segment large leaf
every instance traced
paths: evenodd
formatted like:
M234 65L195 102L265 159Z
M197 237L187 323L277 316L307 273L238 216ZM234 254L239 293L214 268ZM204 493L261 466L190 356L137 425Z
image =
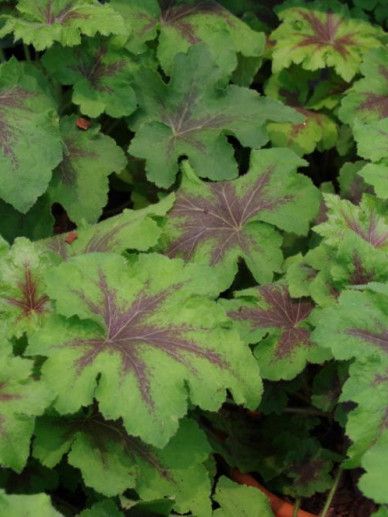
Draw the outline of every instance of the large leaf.
M35 417L42 414L52 399L43 383L32 380L31 372L32 362L21 358L11 356L12 349L4 340L2 335L0 356L1 360L0 385L0 462L2 466L9 467L18 472L22 470L25 465L30 452L30 441L34 428Z
M286 286L282 283L273 283L235 293L235 299L223 303L225 307L239 330L244 341L254 344L258 343L254 351L263 377L271 380L292 379L303 370L308 361L318 362L323 360L327 354L313 345L310 336L311 331L307 320L315 305L308 298L291 299Z
M223 476L219 479L214 497L215 500L219 503L220 507L212 513L214 517L250 517L254 516L269 517L273 516L268 499L265 495L256 488L240 485Z
M142 110L136 121L137 132L128 150L134 156L145 159L148 178L159 186L168 187L173 183L178 170L178 161L180 157L187 156L191 164L201 176L215 180L235 178L238 174L233 148L226 138L227 134L235 136L243 146L257 148L263 146L268 140L264 127L266 121L300 121L299 116L290 108L285 107L277 101L262 97L255 91L233 85L227 85L229 78L227 74L217 66L204 45L194 45L186 54L178 54L175 59L170 82L166 85L156 71L145 70L137 76L139 100Z
M61 160L62 150L58 126L54 113L53 101L41 87L35 75L30 74L23 64L12 59L0 66L0 197L20 211L25 213L46 189L50 180L52 171Z
M359 156L370 160L374 162L385 159L388 161L388 117L369 123L361 123L356 121L353 128L354 133L354 137L357 143L357 148Z
M123 253L128 250L146 251L155 246L158 242L162 232L161 223L162 218L172 206L175 196L171 194L160 202L138 210L132 210L126 209L120 214L102 221L94 225L82 225L75 231L65 234L61 234L39 241L35 243L39 250L49 251L61 259L67 259L75 255L99 252Z
M43 50L51 46L54 42L58 42L65 46L73 46L81 43L81 35L92 36L98 33L105 35L126 33L124 22L121 16L108 5L103 5L96 0L19 0L17 6L12 15L4 16L6 21L0 32L2 36L13 33L15 40L21 39L27 44L33 44L36 50Z
M125 154L112 138L101 133L97 125L84 131L76 127L76 116L70 116L62 119L60 127L64 145L64 156L63 160L55 172L48 190L48 195L52 203L58 202L65 208L71 220L78 223L84 220L89 223L96 223L104 207L107 203L109 186L108 177L112 172L119 172L126 166L126 159Z
M62 514L55 510L51 503L50 497L46 494L21 495L17 494L7 494L2 490L0 490L0 513L8 517L19 517L23 516L36 515L40 517L61 517Z
M110 3L124 18L133 30L132 36L128 42L128 48L136 52L144 51L145 43L158 38L157 54L163 69L167 72L171 71L175 55L179 52L186 52L193 44L204 42L208 46L213 58L224 68L232 71L236 64L236 54L251 58L261 56L264 49L264 34L255 32L246 24L227 10L214 0L145 0L114 0Z
M203 433L194 421L183 420L176 434L164 449L157 449L143 443L138 439L127 435L124 428L117 422L106 421L96 413L89 415L77 415L66 418L56 417L42 417L37 423L33 454L47 467L52 468L59 463L63 455L67 454L68 462L73 466L80 469L85 483L106 496L115 496L130 488L135 489L143 500L151 500L156 498L169 497L175 499L174 508L181 513L191 511L204 516L210 514L210 479L204 464L210 454L210 448Z
M359 70L364 54L370 49L382 45L378 38L383 36L381 30L363 20L350 17L348 7L334 0L326 1L316 0L306 5L305 2L286 4L277 11L282 24L271 34L271 38L274 42L272 61L273 71L277 72L293 63L300 64L307 70L314 70L332 67L345 81L350 81Z
M353 123L356 118L364 122L369 122L388 117L388 59L386 47L383 47L373 50L367 54L361 68L361 72L364 77L355 83L342 100L341 107L339 111L339 115L342 121L349 124Z
M181 186L176 195L176 201L169 215L166 227L166 232L168 241L167 252L170 256L178 256L207 263L222 270L228 278L234 275L238 257L242 257L255 277L259 282L272 280L273 271L278 271L282 262L281 245L281 237L273 226L285 231L301 235L307 233L310 221L318 211L319 203L319 193L308 178L295 172L296 167L306 164L296 154L287 149L281 148L252 152L250 172L234 181L213 183L203 182L195 176L188 165L184 165L185 172Z
M80 111L91 117L96 117L105 112L113 117L119 117L129 115L136 109L136 98L131 86L136 68L134 61L124 49L117 48L110 42L98 39L91 39L84 42L81 46L72 48L56 45L46 52L43 61L46 68L61 84L73 86L72 102L80 106Z
M97 399L101 413L108 419L122 418L127 432L157 446L164 446L178 428L178 420L187 412L188 402L206 409L216 410L224 400L228 389L238 403L253 407L257 405L260 393L260 382L257 367L250 351L244 347L235 331L229 328L224 310L210 299L219 293L218 281L209 268L184 263L154 254L140 256L128 265L122 257L108 254L92 254L76 257L47 274L48 293L56 302L57 312L64 316L56 316L31 338L27 353L33 355L43 355L48 357L42 368L42 377L56 396L55 407L61 413L73 412Z

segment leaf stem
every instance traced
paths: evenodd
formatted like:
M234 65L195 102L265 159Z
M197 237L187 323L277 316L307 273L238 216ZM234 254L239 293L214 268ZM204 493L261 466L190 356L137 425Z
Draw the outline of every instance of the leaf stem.
M299 510L301 505L301 497L297 497L299 498L296 498L293 509L292 517L298 517Z
M28 46L24 42L23 44L23 48L26 61L32 61L30 50Z
M320 517L327 517L332 503L342 476L342 472L343 472L341 467L339 467L332 486L328 495L323 509L321 513L320 512Z

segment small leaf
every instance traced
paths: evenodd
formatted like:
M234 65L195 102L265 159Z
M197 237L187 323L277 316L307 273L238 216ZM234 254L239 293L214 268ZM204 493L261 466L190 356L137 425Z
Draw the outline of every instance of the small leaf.
M46 494L21 495L17 494L6 494L4 490L0 490L0 513L2 513L8 517L20 517L28 513L32 512L40 517L61 517L62 514L55 510L51 503L50 497Z
M304 4L296 6L286 4L278 10L278 15L282 23L269 37L274 41L272 66L274 72L278 72L294 63L299 64L306 70L314 70L332 67L344 80L349 82L359 70L363 57L368 50L381 45L382 31L365 21L360 19L350 17L348 7L334 0L326 1L316 0L308 4Z
M78 47L70 48L56 45L46 52L42 61L47 69L61 84L74 86L72 100L74 104L79 105L82 113L94 118L104 112L113 117L129 116L136 109L136 98L131 86L136 68L133 58L124 49L116 48L108 41L97 39L88 40Z
M237 484L222 475L218 482L214 499L220 504L220 508L213 512L214 517L244 517L251 517L255 515L262 517L273 517L268 498L259 490L256 488Z

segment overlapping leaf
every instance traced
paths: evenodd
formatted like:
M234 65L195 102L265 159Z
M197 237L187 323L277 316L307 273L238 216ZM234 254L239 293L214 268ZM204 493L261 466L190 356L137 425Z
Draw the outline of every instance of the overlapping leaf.
M31 74L23 64L13 59L0 65L0 172L1 176L0 189L0 197L18 210L25 213L45 191L50 180L52 171L59 163L62 157L61 142L57 123L54 113L53 101L41 87L36 75Z
M145 159L148 178L158 186L168 187L173 183L178 170L179 157L186 156L199 175L213 180L230 179L239 175L232 145L227 140L226 135L234 135L244 147L259 148L269 141L263 125L268 121L300 121L300 117L291 109L274 100L259 96L255 91L233 85L227 85L229 78L225 71L218 67L205 46L201 44L192 46L187 54L176 55L170 81L167 85L158 74L151 70L145 70L137 77L139 101L142 110L136 121L137 132L129 148L129 152L136 157Z
M205 409L217 409L224 400L228 389L238 403L256 407L260 393L260 383L257 366L249 350L239 341L237 333L228 327L225 312L209 298L219 294L218 280L207 267L190 265L155 254L144 255L127 265L122 256L95 254L76 257L47 274L48 293L56 302L56 311L64 316L55 316L32 338L26 353L48 356L42 368L42 378L56 397L55 406L60 413L73 412L97 399L101 413L108 419L122 418L127 431L153 445L164 446L178 428L178 421L187 411L188 401Z
M106 421L97 414L86 415L77 415L65 418L57 417L43 417L37 423L33 454L46 466L52 468L59 463L63 455L67 453L68 463L81 470L84 482L98 492L111 497L122 493L129 488L135 489L143 501L155 498L169 497L173 499L175 510L181 513L192 511L198 515L210 515L210 479L204 464L210 454L210 448L203 433L195 422L190 420L183 420L176 434L164 449L156 449L143 443L139 439L128 436L123 427L117 422Z
M291 379L303 370L308 361L318 362L324 360L327 354L313 345L310 336L311 331L308 322L309 316L314 307L310 299L292 299L284 283L273 283L235 293L235 299L223 302L229 316L235 323L243 339L249 343L257 344L254 353L258 361L263 378L272 379L270 380Z
M0 464L19 472L24 468L30 451L30 442L34 427L35 417L42 414L51 400L50 396L43 383L33 380L31 374L32 363L19 357L12 357L12 350L2 335L0 357L2 366L0 374Z
M145 44L158 38L157 55L164 70L170 73L175 55L179 52L185 52L194 44L202 42L208 46L213 58L225 69L232 71L236 65L236 53L248 58L256 58L261 55L264 49L264 35L254 31L246 24L214 0L171 0L112 0L112 5L124 18L133 32L127 44L128 48L136 52L141 52L146 48Z
M364 55L369 49L381 46L382 31L363 20L350 17L348 7L336 1L325 2L317 0L307 5L303 2L285 3L277 12L282 23L271 35L271 39L275 42L272 55L272 66L274 72L278 72L284 68L288 68L292 63L299 64L306 70L314 70L331 67L346 81L350 81L359 70Z
M60 126L64 147L64 156L63 160L55 172L48 190L48 195L52 203L58 202L65 208L71 220L78 223L83 220L89 223L96 223L103 209L107 202L109 186L108 177L112 172L120 172L126 165L125 154L112 138L101 133L97 125L85 131L78 129L76 125L76 115L62 118Z
M91 117L96 117L104 112L113 117L129 116L136 108L136 98L132 87L133 79L136 68L134 61L124 49L118 48L108 41L98 39L86 40L80 47L70 48L57 45L48 50L43 58L43 62L48 71L62 84L73 86L72 102L80 107L81 112Z
M175 196L172 194L158 203L150 205L144 209L134 210L125 209L121 214L109 218L95 225L82 225L75 231L58 235L36 242L35 246L40 250L51 253L62 259L67 259L75 255L91 253L122 253L127 250L146 251L155 246L158 242L162 232L161 221L163 217L172 206Z
M15 40L21 39L27 44L33 44L37 50L43 50L51 46L55 41L64 46L73 46L81 43L81 35L93 36L99 33L103 35L118 34L126 34L126 29L122 17L108 5L103 5L96 0L19 0L16 9L12 14L4 16L6 22L0 31L1 36L13 33Z
M319 194L308 178L295 172L295 168L306 163L288 149L275 149L252 152L250 169L247 174L231 182L204 183L196 177L186 163L184 167L185 172L181 186L176 195L176 201L169 215L166 227L166 232L168 241L167 252L170 256L178 256L210 264L214 268L221 269L228 278L234 275L238 257L243 258L255 277L259 282L270 281L274 271L279 270L282 260L280 235L274 227L297 234L306 234L311 220L318 210Z

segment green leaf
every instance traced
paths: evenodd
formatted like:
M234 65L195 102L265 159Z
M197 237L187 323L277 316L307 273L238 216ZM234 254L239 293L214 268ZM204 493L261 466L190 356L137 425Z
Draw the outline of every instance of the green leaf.
M62 118L60 127L64 145L64 158L55 172L48 190L48 195L52 203L58 202L65 208L71 220L78 223L84 220L89 223L96 223L103 209L107 202L109 186L108 177L112 172L119 172L126 166L126 159L125 154L112 138L101 133L97 124L85 131L76 127L76 115Z
M50 497L46 494L23 495L7 494L2 490L0 490L0 513L8 517L27 517L35 515L42 517L60 517L62 514L55 510L51 503Z
M262 492L256 488L240 485L223 476L218 481L214 499L220 504L220 508L213 512L214 517L244 517L251 517L255 515L262 517L273 517L273 513L270 506L268 498Z
M349 82L358 71L365 54L369 49L377 47L381 45L382 30L363 20L350 17L348 7L334 0L326 1L315 0L307 5L304 3L296 5L286 3L278 9L278 15L282 23L269 37L274 41L272 68L274 72L278 72L284 68L288 68L292 63L299 64L306 70L315 70L333 67L337 74Z
M170 256L178 256L209 264L217 271L223 271L227 279L234 277L238 258L242 257L258 282L271 281L274 271L279 271L282 262L281 245L281 236L275 228L300 235L308 233L309 223L319 209L319 193L308 178L295 172L296 168L306 163L290 150L283 148L256 151L252 153L249 172L235 181L213 183L203 182L197 178L188 164L183 165L184 174L182 184L176 195L176 201L169 215L166 226L167 252Z
M34 45L36 50L41 51L51 46L55 41L64 46L73 46L81 43L81 35L94 36L98 33L105 36L112 34L123 34L127 33L122 17L108 5L103 5L96 0L19 0L17 6L12 15L4 16L6 21L0 32L1 36L13 33L15 40L22 39L24 43Z
M31 373L32 362L21 358L11 356L11 346L4 343L4 337L2 337L2 347L0 352L2 368L0 374L0 462L3 466L11 468L17 472L21 472L26 464L30 449L30 442L34 427L35 417L42 414L52 399L43 383L32 380Z
M136 99L135 94L131 87L136 69L135 61L124 49L116 48L111 42L100 39L87 39L81 46L72 48L56 45L47 51L42 60L44 65L51 75L57 79L61 84L74 86L72 100L74 104L79 105L82 113L94 118L104 112L113 117L129 116L136 108Z
M54 112L54 105L52 100L40 86L36 77L28 72L23 64L13 59L0 65L0 173L2 178L0 184L0 197L5 201L21 212L26 213L46 189L50 180L52 171L59 163L62 157L62 150L57 121Z
M153 445L162 447L177 430L179 420L187 411L189 402L204 409L217 410L224 400L227 388L238 403L256 407L260 397L260 381L257 367L250 351L240 341L236 332L228 326L225 311L210 299L220 294L218 283L211 270L203 266L185 265L181 260L171 260L158 254L142 255L127 264L123 257L107 254L90 254L77 257L62 264L47 273L48 294L56 301L57 316L52 317L31 339L26 353L30 355L43 355L48 358L42 368L42 377L56 397L55 408L62 414L73 412L97 399L101 413L108 419L122 418L127 432Z
M31 331L39 326L50 310L50 303L45 291L45 285L43 279L43 275L49 264L42 251L38 250L31 242L24 238L18 238L8 253L0 256L0 313L4 321L4 327L10 335L19 337L25 332Z
M251 344L257 344L254 353L258 361L263 378L274 380L284 379L289 380L293 378L305 368L307 361L319 362L325 359L325 353L314 346L310 338L310 328L307 321L314 306L312 302L307 298L296 300L291 298L285 285L281 283L273 283L235 293L235 300L224 301L225 308L239 330L243 340Z
M382 159L388 159L388 117L380 120L366 124L361 123L356 121L353 127L354 137L357 143L358 154L363 158L376 162Z
M158 243L162 230L160 221L171 207L175 198L174 194L171 194L158 203L150 205L144 209L134 210L125 209L121 214L102 221L94 225L81 225L77 231L66 234L61 234L34 243L38 248L49 252L62 259L66 259L72 256L97 252L101 253L108 252L121 254L127 250L147 251Z
M92 505L92 507L82 511L79 515L82 517L123 517L124 513L120 511L114 501L110 499L105 499Z
M172 185L178 170L179 157L187 156L191 164L201 176L215 180L235 178L238 174L233 148L225 135L234 135L244 147L259 148L269 141L263 125L268 121L300 121L299 116L291 109L276 101L263 97L253 90L228 84L229 76L218 67L204 45L193 45L187 54L178 54L175 59L170 81L167 85L156 72L148 68L137 75L139 103L142 110L135 121L137 130L128 150L134 156L145 159L148 179L157 185L166 188Z
M385 46L371 51L366 55L360 70L364 78L354 83L342 100L339 116L343 122L351 125L355 119L365 122L370 122L382 119L388 117L388 58Z
M350 412L346 426L346 432L352 442L348 452L349 458L345 465L350 468L362 466L365 471L359 481L359 487L365 495L378 503L388 503L386 488L384 477L386 465L384 461L388 435L387 428L388 382L388 363L369 360L364 362L356 361L350 368L350 376L344 386L341 401L351 401L357 403L357 408Z
M231 72L236 66L236 54L240 54L245 57L256 57L261 56L264 50L265 40L264 34L252 30L248 25L228 11L215 1L174 0L169 2L159 2L155 0L114 0L110 3L123 16L129 27L133 29L133 33L127 44L128 48L137 53L142 52L146 47L146 43L158 38L157 49L157 55L162 67L168 73L172 70L175 55L180 52L187 52L192 45L201 42L206 44L214 60L225 69Z
M367 164L359 171L359 175L364 179L367 184L372 185L377 196L382 199L387 200L388 198L388 159L383 162L378 164L371 163Z
M65 418L61 417L42 417L37 423L33 454L44 465L51 468L58 464L64 454L67 454L69 464L80 469L86 485L107 496L119 495L129 488L135 489L142 499L148 501L158 498L167 497L174 499L174 508L180 513L192 512L206 516L210 514L210 478L203 464L209 455L210 449L205 436L194 421L183 419L176 434L162 450L142 443L139 439L128 436L123 427L117 422L106 421L96 413L89 415L77 415Z
M278 146L287 146L302 155L312 153L317 146L319 150L327 150L334 146L338 137L337 124L327 115L314 109L310 109L308 95L312 83L318 82L314 74L301 70L291 69L291 71L283 70L278 74L271 76L265 87L265 93L271 97L280 100L300 113L303 119L300 123L281 123L271 122L266 126L273 145Z
M335 358L339 360L346 360L354 358L361 360L375 357L388 360L388 334L387 330L388 320L388 296L367 291L346 290L340 296L337 304L316 312L313 318L316 328L313 333L313 340L322 347L330 348Z

